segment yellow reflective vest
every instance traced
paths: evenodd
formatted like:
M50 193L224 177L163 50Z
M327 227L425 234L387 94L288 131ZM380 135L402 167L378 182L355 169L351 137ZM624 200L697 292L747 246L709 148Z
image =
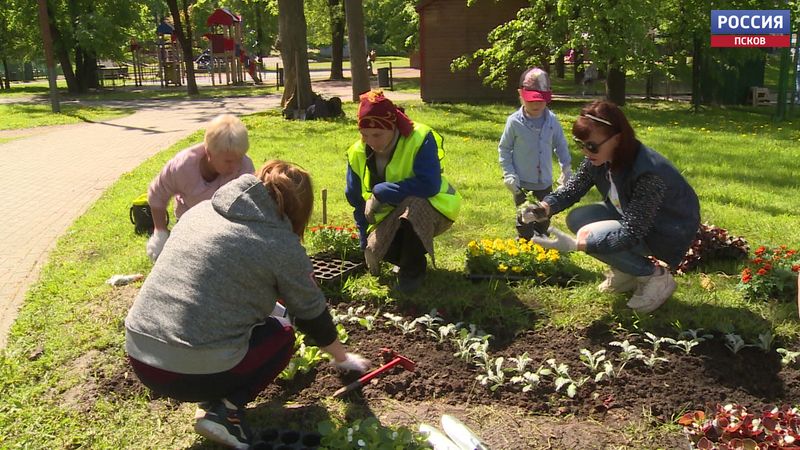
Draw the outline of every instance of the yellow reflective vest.
M437 144L439 160L441 165L444 155L442 137L428 126L420 123L414 123L414 129L408 137L400 136L391 159L385 169L385 181L396 183L414 176L413 165L417 154L427 134L432 133ZM348 163L354 174L361 179L361 195L366 202L372 194L371 187L370 172L367 167L366 145L359 138L347 151ZM451 221L455 221L460 210L461 196L442 174L440 188L438 193L428 199L432 206ZM395 207L391 205L385 204L375 214L376 223L369 226L367 232L371 232ZM442 164L442 173L444 168Z

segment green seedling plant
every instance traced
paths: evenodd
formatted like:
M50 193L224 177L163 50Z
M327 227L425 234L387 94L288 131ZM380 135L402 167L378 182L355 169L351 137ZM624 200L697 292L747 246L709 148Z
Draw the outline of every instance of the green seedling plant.
M746 347L745 341L743 339L740 335L733 333L727 333L724 335L725 345L732 353L736 354L744 348Z
M697 343L703 342L706 340L714 339L712 334L704 333L702 327L697 329L690 329L684 330L679 333L679 339L686 338L690 338L699 342Z
M435 329L440 327L444 320L439 315L437 310L433 309L429 314L425 314L415 319L415 322L421 324L427 329Z
M538 387L541 383L543 377L552 375L552 369L543 366L541 366L534 372L530 372L528 371L519 375L515 376L510 379L510 383L514 385L522 385L522 392L527 392Z
M606 359L606 350L602 349L592 353L589 349L582 348L580 351L580 361L588 368L589 368L594 376L594 382L596 383L600 382L603 378L611 378L614 374L612 362Z
M637 346L630 344L628 340L621 341L613 341L608 344L610 345L619 347L621 350L618 355L619 363L615 377L619 378L626 365L632 361L644 359L644 353Z
M286 380L291 380L299 373L306 373L323 361L326 357L319 347L315 346L307 346L305 343L305 336L298 332L296 338L295 344L298 348L285 369L279 374L279 378Z
M587 382L591 378L587 377L584 377L579 380L573 379L569 374L569 368L567 364L563 363L559 363L557 364L555 359L551 358L546 361L547 363L553 370L555 377L554 383L556 392L560 392L560 390L566 386L566 392L569 398L574 398L579 388Z
M800 356L800 352L792 351L788 350L784 348L778 348L776 351L782 356L781 361L782 366L793 366L797 361Z
M697 339L685 340L676 340L671 346L671 348L677 349L683 352L687 355L689 355L694 347L698 345L705 340L701 338L695 338Z
M448 323L450 324L443 325L436 328L429 328L426 330L427 334L431 336L437 340L437 342L442 343L455 336L458 331L458 324Z
M468 331L466 328L461 328L456 335L451 341L454 345L456 349L454 356L464 361L469 364L479 364L480 361L487 359L482 355L486 355L488 350L490 335L486 334L477 335L477 328L471 323Z
M509 358L509 361L514 364L514 367L512 368L516 373L521 374L525 373L528 365L533 360L529 356L527 352L524 352L523 354L516 357Z
M677 342L673 339L668 337L658 337L653 334L649 332L645 332L645 336L644 341L651 344L653 353L655 354L659 351L662 344L674 344Z
M654 351L648 356L644 356L641 360L648 368L652 369L656 367L660 363L665 363L669 361L667 358L658 356Z
M341 343L345 344L349 338L349 336L343 324L337 322L336 327L337 335L338 339Z
M759 333L758 339L755 343L748 345L754 347L761 349L765 353L769 353L774 343L774 337L770 331L766 331L765 333Z
M504 357L499 357L493 360L486 360L484 365L485 373L477 375L476 379L484 386L489 386L489 389L493 392L506 383L506 376L504 368L503 370Z
M330 421L322 421L317 424L317 430L321 436L321 447L335 449L355 449L359 448L381 450L395 450L399 449L418 450L430 448L425 437L403 426L393 428L384 426L374 417L369 417L362 420L357 418L347 426L337 427Z
M392 314L387 312L382 315L387 319L386 324L387 324L401 331L403 335L416 332L417 330L416 324L416 320L408 321L404 320L402 316Z

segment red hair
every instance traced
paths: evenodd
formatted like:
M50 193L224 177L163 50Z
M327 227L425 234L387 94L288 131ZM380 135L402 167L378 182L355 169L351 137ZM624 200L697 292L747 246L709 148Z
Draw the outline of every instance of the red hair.
M579 117L573 125L572 132L575 137L583 141L589 138L594 129L601 133L601 140L609 138L618 133L620 138L612 154L611 163L611 170L616 172L621 169L631 166L640 145L630 124L621 109L614 103L602 100L598 100L584 107L581 111Z

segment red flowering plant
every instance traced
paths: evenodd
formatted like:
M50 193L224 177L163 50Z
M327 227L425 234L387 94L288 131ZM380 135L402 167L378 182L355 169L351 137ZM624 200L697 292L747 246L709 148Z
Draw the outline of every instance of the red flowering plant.
M797 297L797 277L800 270L800 255L796 250L788 248L784 245L774 248L769 248L762 246L755 250L755 256L749 260L741 273L740 280L737 288L742 291L749 297L755 299L766 299L771 298L781 300L787 300Z
M363 254L360 247L360 240L357 228L350 226L336 226L324 224L311 227L306 235L311 251L321 255L346 260L358 260L363 259Z
M714 415L707 418L704 411L688 412L678 419L678 424L683 426L684 432L692 443L692 448L714 450L732 450L736 449L769 450L775 449L790 450L800 450L800 417L797 408L768 406L760 413L749 413L744 406L736 404L717 405Z

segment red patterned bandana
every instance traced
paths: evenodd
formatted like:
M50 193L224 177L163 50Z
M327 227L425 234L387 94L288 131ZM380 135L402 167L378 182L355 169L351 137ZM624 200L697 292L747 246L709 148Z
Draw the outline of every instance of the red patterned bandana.
M358 125L360 129L369 128L373 128L389 130L397 129L402 136L409 136L413 129L413 123L403 111L398 108L388 99L383 94L383 90L372 90L360 96L360 103L358 113Z

